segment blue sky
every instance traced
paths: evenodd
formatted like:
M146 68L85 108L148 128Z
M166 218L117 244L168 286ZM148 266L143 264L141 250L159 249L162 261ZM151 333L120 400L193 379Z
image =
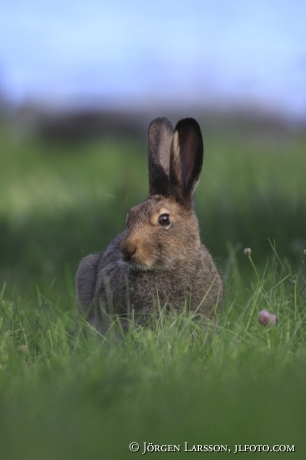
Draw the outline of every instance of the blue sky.
M88 0L84 1L70 0L12 0L2 4L0 20L0 88L7 98L16 103L31 99L48 101L54 104L67 104L89 101L110 106L155 104L172 105L196 104L205 106L215 104L229 108L238 104L246 104L270 107L281 113L306 117L306 2L302 0L192 0L186 2L171 0L118 0L106 1Z

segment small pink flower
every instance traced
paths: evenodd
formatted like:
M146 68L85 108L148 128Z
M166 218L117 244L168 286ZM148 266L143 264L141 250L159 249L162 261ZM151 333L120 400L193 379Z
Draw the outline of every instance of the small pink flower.
M268 312L269 311L263 310L259 312L259 323L265 326L268 325L275 325L277 320L277 319L276 315Z

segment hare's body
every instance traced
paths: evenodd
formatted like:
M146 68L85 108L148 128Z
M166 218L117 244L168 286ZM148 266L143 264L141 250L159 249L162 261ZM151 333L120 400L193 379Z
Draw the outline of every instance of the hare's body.
M203 148L200 130L196 122L191 119L182 120L177 126L175 133L168 119L157 119L152 122L149 129L149 171L150 195L148 199L128 212L127 229L115 239L103 253L86 256L81 263L77 275L77 295L80 308L87 316L88 321L98 330L103 331L107 326L107 318L113 313L119 314L123 319L128 317L133 313L138 322L144 323L157 302L162 307L166 305L177 309L190 308L211 318L222 299L222 281L208 250L201 244L197 219L192 204L192 195L200 174L202 164Z

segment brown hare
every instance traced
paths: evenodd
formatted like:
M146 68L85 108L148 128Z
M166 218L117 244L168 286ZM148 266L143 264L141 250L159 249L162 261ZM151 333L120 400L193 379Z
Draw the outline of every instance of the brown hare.
M102 332L107 328L109 315L116 312L121 318L126 329L131 312L138 323L144 324L156 304L172 307L178 310L186 307L211 318L221 304L223 292L222 281L211 255L201 242L198 222L193 205L193 193L198 183L203 161L203 143L200 127L194 119L188 118L179 121L174 129L168 118L157 118L149 125L148 138L149 195L145 201L129 210L126 221L126 230L115 239L104 252L87 256L81 261L76 278L77 301L81 312L87 315L87 320L93 327Z

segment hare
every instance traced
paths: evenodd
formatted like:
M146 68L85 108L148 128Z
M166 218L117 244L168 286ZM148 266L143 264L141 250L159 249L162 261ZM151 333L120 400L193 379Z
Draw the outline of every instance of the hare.
M149 197L143 202L127 211L126 230L113 241L104 252L87 256L81 261L76 277L77 299L81 312L87 315L87 321L97 330L103 332L107 326L107 319L111 313L119 314L126 328L129 315L133 310L134 317L138 323L144 324L155 305L168 306L178 310L185 306L211 318L221 304L223 293L222 281L211 255L201 242L198 222L193 205L193 193L199 181L203 159L203 143L200 127L194 119L188 118L179 121L175 128L167 118L157 118L149 126L148 139Z

